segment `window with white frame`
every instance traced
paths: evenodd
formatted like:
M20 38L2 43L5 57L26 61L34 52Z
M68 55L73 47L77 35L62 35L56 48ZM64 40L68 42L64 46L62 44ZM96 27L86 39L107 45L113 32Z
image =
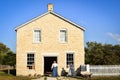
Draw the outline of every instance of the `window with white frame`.
M74 64L74 54L72 53L67 53L66 58L66 66L67 66L71 64L75 65Z
M41 30L34 30L34 42L41 42Z
M65 29L61 29L60 32L60 42L67 42L67 30Z
M34 53L28 53L27 56L27 68L30 69L35 69L35 62L34 57Z

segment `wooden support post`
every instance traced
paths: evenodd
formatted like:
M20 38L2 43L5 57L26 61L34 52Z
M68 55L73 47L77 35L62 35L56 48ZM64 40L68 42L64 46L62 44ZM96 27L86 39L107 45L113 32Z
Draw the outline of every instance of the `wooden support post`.
M10 69L8 69L8 74L10 74Z
M10 66L8 66L8 74L10 74Z

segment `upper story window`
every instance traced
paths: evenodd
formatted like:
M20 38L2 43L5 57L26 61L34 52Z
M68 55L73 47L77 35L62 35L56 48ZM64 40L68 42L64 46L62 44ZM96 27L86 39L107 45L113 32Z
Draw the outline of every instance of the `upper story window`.
M61 29L60 32L60 42L64 42L62 43L67 42L67 30L65 29Z
M34 42L41 42L41 30L34 30Z

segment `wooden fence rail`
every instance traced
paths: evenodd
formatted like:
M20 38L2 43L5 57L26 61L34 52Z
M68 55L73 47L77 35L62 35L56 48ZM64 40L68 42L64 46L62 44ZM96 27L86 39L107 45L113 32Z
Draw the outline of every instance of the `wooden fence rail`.
M15 67L14 66L6 65L0 65L0 70L6 70L11 69L15 69Z
M6 65L0 65L0 70L7 70L8 74L10 74L10 70L12 70L16 68L14 66Z

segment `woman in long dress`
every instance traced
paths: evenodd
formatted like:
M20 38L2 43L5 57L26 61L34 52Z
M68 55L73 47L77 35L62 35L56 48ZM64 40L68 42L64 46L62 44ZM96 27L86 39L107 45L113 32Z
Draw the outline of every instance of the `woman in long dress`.
M58 63L57 65L56 61L54 61L51 67L52 71L52 77L57 77L58 75L58 69L57 71L58 67Z
M70 70L72 78L73 77L75 77L75 73L73 64L71 62L70 66Z
M67 76L71 76L71 74L70 65L67 65L66 72L67 72Z

